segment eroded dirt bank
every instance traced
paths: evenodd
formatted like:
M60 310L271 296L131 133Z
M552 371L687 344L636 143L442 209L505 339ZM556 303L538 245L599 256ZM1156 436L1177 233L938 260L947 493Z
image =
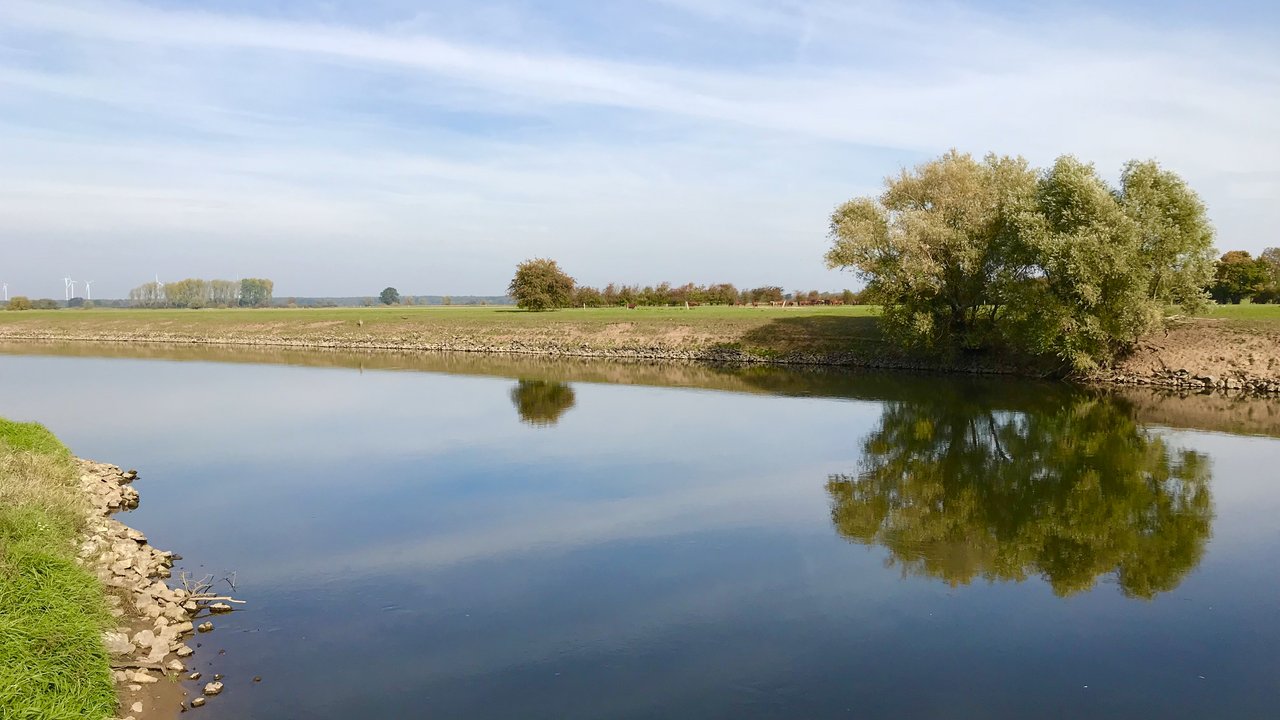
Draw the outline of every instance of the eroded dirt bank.
M1179 323L1143 339L1131 355L1096 376L1096 380L1118 384L1145 385L1190 389L1213 389L1268 394L1280 393L1280 328L1264 324L1242 325L1219 320L1199 319L1192 322Z
M216 332L199 332L191 328L155 327L95 329L87 326L0 326L0 341L94 343L134 346L174 345L417 352L457 352L641 360L675 360L707 363L812 365L1034 376L1051 375L1052 369L1030 366L992 355L940 359L917 356L898 350L864 327L872 318L817 318L782 319L769 333L717 334L715 323L703 324L697 333L643 333L623 323L608 323L589 332L574 330L572 325L559 325L553 334L537 327L504 327L500 334L434 326L430 323L341 327L313 327L296 323L267 326L219 327ZM1130 356L1081 380L1124 385L1144 385L1185 389L1215 389L1262 394L1280 393L1280 327L1270 323L1244 324L1212 319L1198 319L1175 324L1142 340ZM826 325L845 323L837 333Z

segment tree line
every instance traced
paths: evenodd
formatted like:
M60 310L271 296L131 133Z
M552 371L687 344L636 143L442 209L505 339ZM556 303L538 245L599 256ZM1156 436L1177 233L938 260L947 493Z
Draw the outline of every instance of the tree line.
M1223 304L1237 304L1246 299L1254 303L1280 303L1280 248L1272 247L1265 250L1255 259L1247 251L1235 250L1223 254L1216 265L1213 283L1208 288L1209 295L1217 302Z
M863 296L850 290L840 292L798 291L786 294L781 286L764 286L741 290L731 283L702 285L691 283L675 286L668 282L647 286L611 283L602 288L580 285L553 260L545 258L534 258L519 264L507 291L519 307L532 310L546 310L571 307L609 307L779 304L786 302L808 305L830 305L859 304Z
M234 307L269 307L272 303L274 284L270 279L258 278L245 278L237 281L229 280L207 280L196 278L167 283L152 282L141 285L131 290L129 294L130 304L135 307L158 308L188 308L195 309L209 307L223 308Z

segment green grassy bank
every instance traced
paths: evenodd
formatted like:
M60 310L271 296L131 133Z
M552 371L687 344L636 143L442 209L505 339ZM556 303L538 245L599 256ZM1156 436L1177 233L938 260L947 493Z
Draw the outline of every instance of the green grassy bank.
M108 658L100 638L110 619L101 585L91 573L74 562L77 538L86 516L73 458L65 446L45 428L36 424L16 423L0 418L0 718L7 720L63 720L99 719L114 716L116 699Z

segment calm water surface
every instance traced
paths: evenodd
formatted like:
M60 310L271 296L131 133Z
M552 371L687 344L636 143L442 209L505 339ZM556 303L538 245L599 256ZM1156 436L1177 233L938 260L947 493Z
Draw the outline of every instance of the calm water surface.
M194 658L196 669L225 674L228 690L200 712L207 718L1242 718L1274 718L1280 706L1280 441L1273 437L1277 403L1206 406L1198 400L1121 397L1035 383L876 375L664 368L468 358L188 352L146 358L37 355L9 347L0 358L0 416L45 422L80 455L140 469L141 509L124 518L198 574L232 575L246 610L218 620Z

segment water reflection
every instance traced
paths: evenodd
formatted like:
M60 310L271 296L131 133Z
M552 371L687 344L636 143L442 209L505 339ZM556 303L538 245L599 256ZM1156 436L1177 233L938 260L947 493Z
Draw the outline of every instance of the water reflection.
M1112 573L1125 596L1145 598L1173 589L1203 556L1213 517L1209 459L1196 452L1172 448L1137 422L1129 404L1114 397L1083 395L1049 398L1013 411L994 407L986 397L955 393L930 399L886 403L878 426L865 439L858 474L830 476L827 483L833 522L840 535L860 544L884 546L905 573L939 578L955 586L981 578L991 581L1020 581L1033 574L1043 577L1060 597L1088 590L1103 576Z
M568 384L538 380L520 379L511 391L511 398L523 423L537 427L546 427L556 424L564 413L574 406L575 396L573 389Z

